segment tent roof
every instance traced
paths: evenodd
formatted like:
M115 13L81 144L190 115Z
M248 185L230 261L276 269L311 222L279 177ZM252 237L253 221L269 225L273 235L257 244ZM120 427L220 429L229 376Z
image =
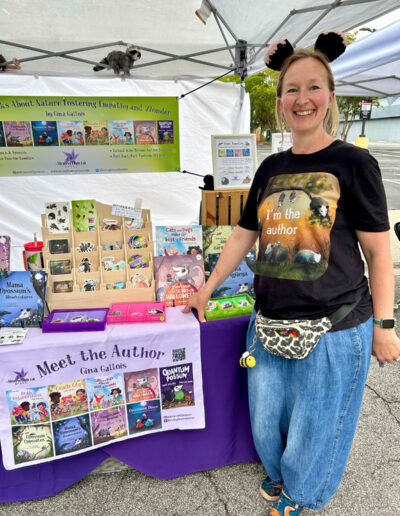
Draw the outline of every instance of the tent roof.
M92 66L106 56L110 50L124 50L127 44L135 44L142 49L142 59L135 64L132 74L139 78L155 78L214 77L230 70L235 64L235 46L240 39L247 42L248 74L263 70L263 47L279 37L285 37L298 46L311 46L319 33L328 28L335 28L346 31L398 8L398 0L333 0L319 3L311 0L253 0L247 3L240 0L210 0L209 5L216 10L204 25L194 13L201 5L201 0L154 0L147 2L136 0L120 0L113 2L106 0L74 0L40 3L29 0L4 0L0 14L0 51L9 61L14 55L22 61L22 71L12 73L46 75L93 75ZM111 75L113 71L101 71L99 75ZM181 56L177 61L173 56Z
M351 44L346 50L332 65L336 83L336 92L341 95L366 96L395 96L400 95L400 20L390 25L373 33L364 38Z

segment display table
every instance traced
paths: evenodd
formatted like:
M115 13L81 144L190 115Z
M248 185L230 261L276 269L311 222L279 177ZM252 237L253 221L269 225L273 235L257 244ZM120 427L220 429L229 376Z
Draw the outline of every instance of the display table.
M249 316L204 323L200 325L202 353L203 388L205 408L206 428L201 430L177 430L131 439L78 455L39 465L34 465L7 472L0 464L0 503L28 500L54 495L83 478L108 457L112 456L139 471L160 479L166 479L241 462L251 462L259 460L252 441L248 410L246 370L239 367L238 361L245 346L245 337ZM136 327L132 325L132 337Z

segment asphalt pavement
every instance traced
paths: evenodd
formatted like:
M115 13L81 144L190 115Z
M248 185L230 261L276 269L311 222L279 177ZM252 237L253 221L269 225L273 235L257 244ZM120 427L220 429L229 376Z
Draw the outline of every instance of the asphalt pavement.
M11 516L26 514L33 516L98 516L106 514L110 516L193 516L258 516L265 515L269 506L258 493L259 485L265 475L261 463L246 463L193 474L166 481L154 479L129 468L114 459L108 459L105 463L81 481L53 497L40 500L0 505L0 515ZM380 368L373 357L365 391L362 411L347 469L338 492L324 509L316 513L322 516L359 516L374 515L387 516L400 515L400 363ZM390 216L392 223L400 220L400 170L399 166L400 144L370 144L370 150L380 164L389 201ZM392 235L392 251L397 272L400 266L400 242ZM396 275L396 299L400 301L400 275ZM259 160L269 152L268 146L259 146ZM395 310L397 325L400 325L400 310ZM306 509L302 514L309 516L315 512Z

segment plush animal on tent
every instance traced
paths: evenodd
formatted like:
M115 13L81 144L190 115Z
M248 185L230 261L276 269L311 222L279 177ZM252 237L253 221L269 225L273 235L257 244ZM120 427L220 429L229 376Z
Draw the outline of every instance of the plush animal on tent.
M92 69L97 72L104 69L108 69L112 68L115 74L119 75L122 70L124 75L126 76L130 75L130 69L133 65L135 61L139 60L141 57L141 53L136 46L131 45L127 47L126 52L120 51L111 51L105 58L101 60L99 64Z
M0 71L3 72L9 69L17 69L17 70L21 69L21 66L19 62L16 58L12 58L13 64L1 65L0 66ZM8 61L7 60L1 53L0 55L0 63L5 63Z

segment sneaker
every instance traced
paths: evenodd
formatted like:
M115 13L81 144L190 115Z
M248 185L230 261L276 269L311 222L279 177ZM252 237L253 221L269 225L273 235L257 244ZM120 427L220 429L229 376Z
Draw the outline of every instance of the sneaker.
M267 500L270 501L277 501L282 491L282 484L274 484L270 477L267 474L267 476L262 483L260 487L260 492L263 497Z
M274 503L267 516L297 516L301 514L303 508L297 504L282 492L278 501Z

